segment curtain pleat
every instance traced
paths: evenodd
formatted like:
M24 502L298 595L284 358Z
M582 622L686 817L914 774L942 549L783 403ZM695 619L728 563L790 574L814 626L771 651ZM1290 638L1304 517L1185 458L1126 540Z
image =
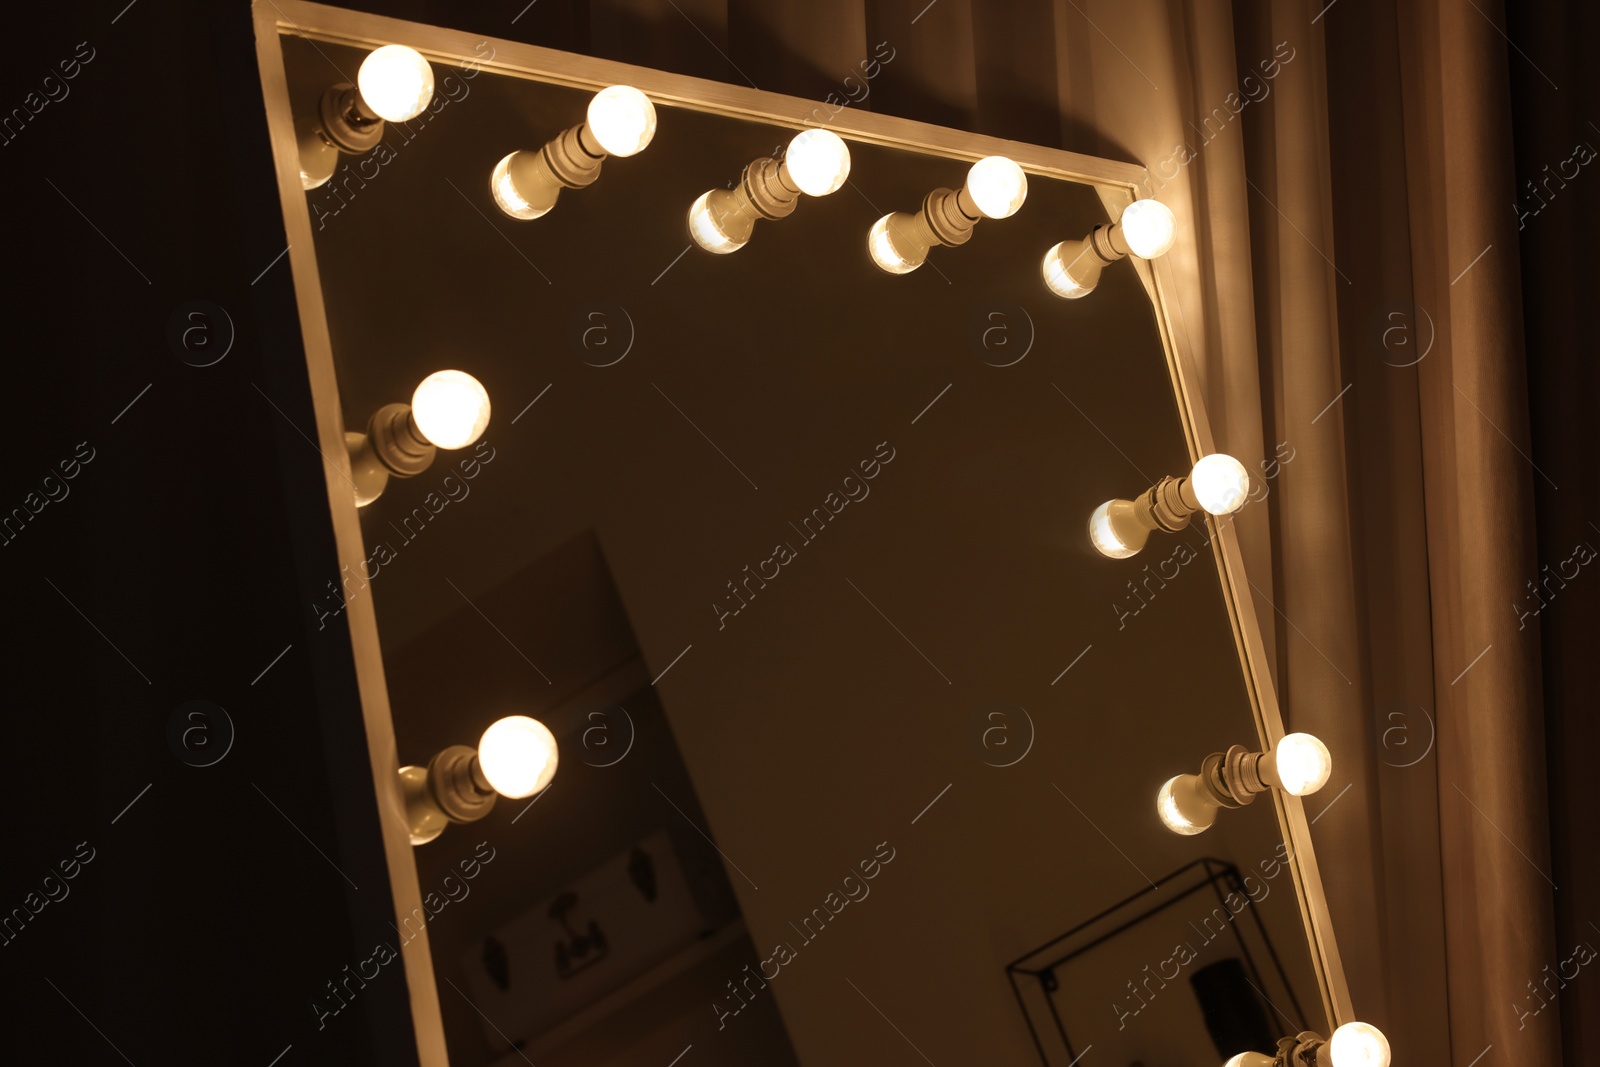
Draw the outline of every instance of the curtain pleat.
M1409 1062L1448 1064L1450 1056L1439 824L1438 769L1427 529L1420 503L1424 498L1418 361L1439 358L1429 312L1418 310L1412 288L1405 128L1399 107L1402 58L1393 11L1377 4L1349 5L1325 25L1332 158L1348 162L1336 171L1333 192L1337 262L1354 283L1338 302L1341 364L1350 391L1329 418L1344 421L1358 607L1366 669L1365 707L1374 737L1377 824L1370 842L1372 873L1382 907L1371 916L1340 915L1341 945L1360 937L1377 957L1387 985L1387 1000L1375 1001L1366 974L1351 973L1359 1010L1377 1020ZM1337 828L1336 809L1316 825Z
M1479 12L1449 4L1401 13L1401 37L1406 53L1418 59L1406 67L1406 110L1418 133L1410 142L1413 273L1419 303L1437 310L1440 358L1419 364L1439 745L1439 788L1452 1047L1459 1063L1492 1046L1511 1063L1559 1062L1560 1040L1557 1005L1543 1025L1527 1026L1517 1015L1521 974L1536 979L1555 955L1541 688L1537 632L1520 631L1507 605L1538 567L1531 518L1534 512L1521 320L1518 248L1510 205L1515 201L1505 43L1497 28L1502 5L1486 0Z
M937 0L932 6L918 0L869 0L867 7L868 37L872 42L886 41L894 50L894 59L873 83L870 105L873 111L906 117L961 129L975 130L978 116L976 58L974 46L972 10L969 0Z
M1389 1031L1394 1030L1380 936L1382 848L1377 818L1376 759L1363 633L1358 613L1344 411L1345 380L1336 308L1356 284L1341 267L1333 227L1326 63L1321 29L1307 25L1302 4L1273 0L1235 3L1235 37L1240 69L1260 72L1263 60L1283 63L1261 112L1245 114L1246 186L1253 249L1258 358L1269 439L1292 457L1273 481L1269 503L1276 596L1254 589L1259 615L1275 629L1280 697L1286 728L1314 733L1339 755L1326 795L1308 803L1341 956L1362 1016Z
M761 88L812 99L825 99L829 93L846 96L845 78L852 78L851 91L861 80L860 63L869 58L864 0L814 0L808 4L773 3L760 0L731 0L727 3L728 39L731 50L744 74Z
M739 84L750 84L730 52L727 0L606 0L579 5L579 11L587 14L588 53L602 57L647 66L676 73Z

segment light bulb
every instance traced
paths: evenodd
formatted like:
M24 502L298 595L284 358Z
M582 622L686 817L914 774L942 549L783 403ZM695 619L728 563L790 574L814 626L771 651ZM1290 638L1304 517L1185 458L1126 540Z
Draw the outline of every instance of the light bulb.
M895 274L905 274L915 270L922 264L923 259L914 259L902 254L897 247L889 230L894 214L883 216L874 224L869 234L869 252L876 265L887 272Z
M595 94L587 109L587 126L607 154L624 157L635 155L649 145L657 128L657 117L653 104L641 91L627 85L613 85Z
M1157 810L1162 822L1174 833L1187 836L1201 833L1210 827L1215 820L1217 808L1202 791L1199 778L1195 775L1179 775L1167 781L1158 793Z
M1274 754L1278 780L1285 792L1297 796L1306 796L1322 788L1328 781L1332 768L1331 756L1326 746L1316 737L1303 733L1292 733L1284 736L1275 747Z
M1151 260L1167 253L1175 242L1175 217L1167 206L1154 199L1135 200L1125 209L1119 221L1124 239L1132 255Z
M482 735L478 748L478 762L484 776L497 793L513 799L529 797L546 787L554 776L558 761L558 749L555 737L544 724L527 716L515 715L496 720Z
M513 159L519 152L511 152L498 163L491 176L491 193L496 203L506 214L518 219L529 220L538 218L547 213L549 209L533 206L519 191L510 170Z
M316 120L309 118L299 118L294 122L298 147L300 175L304 189L308 191L318 188L329 180L337 168L340 157L340 151L324 137Z
M1334 1031L1328 1044L1329 1057L1334 1067L1389 1067L1391 1060L1390 1046L1382 1032L1372 1025L1360 1022L1349 1022Z
M1234 513L1245 503L1249 489L1249 474L1239 461L1228 455L1218 453L1204 457L1196 463L1189 477L1190 486L1199 505L1210 514L1220 516Z
M418 385L411 400L411 414L417 428L428 441L441 449L460 449L474 443L486 429L490 416L490 402L486 390L473 376L459 370L443 370L431 374Z
M1042 275L1047 286L1055 295L1068 299L1081 298L1093 291L1100 275L1101 260L1094 254L1087 241L1072 240L1058 243L1046 253L1041 266Z
M691 207L688 218L688 224L692 238L704 250L719 254L731 253L742 247L747 242L731 237L720 228L711 209L710 200L713 191L708 191L700 196Z
M850 173L851 159L848 147L842 139L830 131L821 129L808 129L795 136L790 142L784 157L784 165L795 184L802 192L815 197L828 195L841 188Z
M434 89L434 78L430 64L420 53L403 45L388 45L379 48L368 55L359 68L357 82L362 99L375 114L388 121L404 122L416 117L430 104Z
M1125 513L1133 510L1130 501L1110 500L1099 506L1092 515L1089 524L1090 541L1101 554L1111 558L1128 558L1138 553L1143 546L1143 541L1136 542L1125 521L1117 522L1128 517Z
M1020 166L1009 158L999 155L982 158L970 168L966 182L966 189L975 204L984 216L993 219L1010 218L1022 205L1027 195L1027 178Z
M1224 1067L1273 1067L1275 1061L1273 1057L1255 1052L1244 1052L1236 1055L1227 1061Z

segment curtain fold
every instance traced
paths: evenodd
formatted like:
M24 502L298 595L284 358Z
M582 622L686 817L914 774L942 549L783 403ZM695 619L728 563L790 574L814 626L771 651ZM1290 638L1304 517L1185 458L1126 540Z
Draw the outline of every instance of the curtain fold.
M1508 609L1528 576L1538 574L1529 437L1517 242L1509 205L1516 201L1502 5L1488 2L1478 12L1447 4L1401 15L1401 38L1407 55L1406 118L1419 135L1409 138L1414 287L1420 304L1437 310L1440 359L1419 364L1439 741L1440 806L1452 1048L1462 1062L1491 1047L1514 1062L1559 1062L1561 1037L1554 1004L1547 1025L1525 1026L1514 1006L1522 997L1521 974L1535 979L1556 956L1544 756L1542 697L1537 629L1519 631Z
M1385 847L1378 816L1376 744L1364 631L1359 616L1345 414L1367 398L1350 396L1337 314L1338 303L1356 298L1357 283L1340 265L1334 225L1326 54L1321 26L1308 25L1303 5L1282 0L1242 0L1234 5L1236 47L1242 69L1258 69L1260 59L1287 58L1262 109L1243 117L1260 377L1270 439L1290 450L1268 498L1276 595L1254 588L1258 616L1277 631L1278 695L1287 729L1311 731L1339 755L1328 788L1307 804L1341 954L1358 1013L1409 1047L1405 1027L1390 1001L1383 939L1384 896L1381 886Z
M1430 313L1418 308L1413 291L1405 124L1399 107L1402 59L1394 10L1374 3L1342 7L1339 20L1326 20L1330 141L1334 161L1353 161L1335 174L1333 209L1338 262L1354 284L1339 302L1341 365L1350 390L1336 412L1345 425L1350 505L1366 684L1364 698L1374 738L1376 826L1371 826L1373 878L1383 905L1366 923L1387 982L1387 1002L1356 999L1363 1013L1383 1013L1385 1030L1410 1059L1420 1063L1450 1063L1442 867L1439 836L1438 766L1427 526L1420 504L1424 498L1418 367L1423 360L1440 358Z

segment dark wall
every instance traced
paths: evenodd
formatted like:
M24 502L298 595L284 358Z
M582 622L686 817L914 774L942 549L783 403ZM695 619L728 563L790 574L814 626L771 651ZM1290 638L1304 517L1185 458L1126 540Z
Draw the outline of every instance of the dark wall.
M13 60L0 80L9 122L0 150L7 196L9 403L20 420L0 488L11 523L0 550L8 596L7 699L15 813L0 881L0 906L13 921L0 952L7 1023L0 1035L4 1062L270 1062L292 1044L284 1063L407 1063L404 982L392 964L319 1027L311 1002L389 938L387 873L374 841L376 818L344 632L314 630L305 604L334 567L319 457L306 440L311 413L262 111L246 3L40 5L15 12ZM176 710L191 699L213 702L196 717Z

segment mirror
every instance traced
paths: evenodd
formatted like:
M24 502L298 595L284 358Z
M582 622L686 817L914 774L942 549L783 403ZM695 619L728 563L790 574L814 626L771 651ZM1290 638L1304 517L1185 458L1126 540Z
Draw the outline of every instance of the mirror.
M1343 993L1299 801L1273 792L1193 837L1166 831L1154 803L1163 783L1236 744L1256 752L1281 734L1224 518L1159 533L1131 560L1096 554L1086 524L1101 501L1134 497L1209 449L1203 414L1182 388L1182 356L1160 263L1114 262L1086 299L1058 300L1039 277L1045 249L1102 225L1132 198L1138 168L871 115L833 117L853 159L845 187L757 225L747 248L717 256L692 245L684 222L691 203L786 143L816 104L302 3L266 13L268 86L297 285L345 569L313 611L382 663L366 708L378 759L419 766L510 714L538 718L556 737L560 765L549 788L393 857L399 950L433 969L411 992L423 1061L466 1065L964 1063L1212 1065L1307 1029L1327 1034ZM293 123L384 42L412 44L433 60L435 104L308 193L299 187ZM487 432L357 510L341 437L445 367L470 372L492 399ZM580 123L596 88L633 83L655 99L655 140L531 222L507 217L489 195L495 163ZM1004 149L1029 173L1026 205L902 277L879 271L868 257L867 232L888 211L914 211L933 188L960 188L972 160ZM1254 507L1270 507L1270 473L1283 457L1248 457ZM406 818L398 784L378 798L398 834Z

